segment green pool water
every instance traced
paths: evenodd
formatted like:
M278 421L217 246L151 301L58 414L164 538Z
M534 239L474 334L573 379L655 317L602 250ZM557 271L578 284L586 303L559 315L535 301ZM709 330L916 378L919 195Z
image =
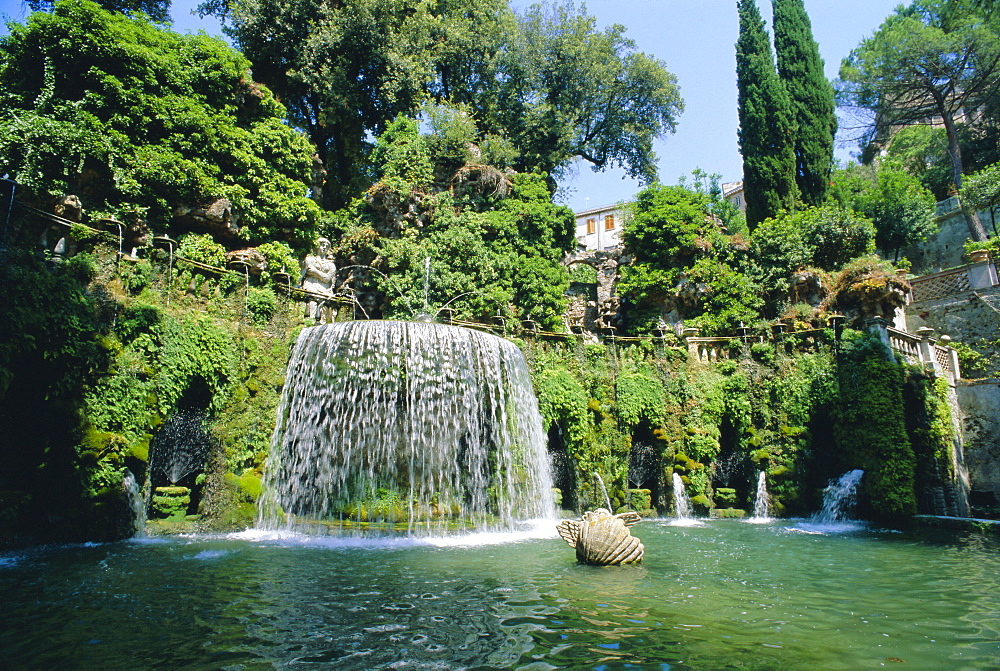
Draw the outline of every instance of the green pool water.
M467 545L265 536L257 533L144 540L111 544L39 548L0 556L0 668L195 669L323 668L338 669L456 669L513 668L540 669L856 669L890 667L920 669L983 669L1000 667L1000 543L995 536L934 531L900 533L862 530L824 533L789 520L757 525L735 520L708 521L697 527L678 527L647 519L632 529L647 546L642 565L602 568L576 565L573 551L556 537Z

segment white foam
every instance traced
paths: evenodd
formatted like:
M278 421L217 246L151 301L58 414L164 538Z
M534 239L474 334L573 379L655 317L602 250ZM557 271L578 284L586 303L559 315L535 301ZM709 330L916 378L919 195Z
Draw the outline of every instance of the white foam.
M337 549L351 548L386 549L427 546L434 547L464 547L496 545L557 537L555 520L542 519L526 521L523 529L515 531L493 532L488 531L448 536L369 535L357 534L313 535L287 530L251 529L224 535L229 539L285 546L302 546Z

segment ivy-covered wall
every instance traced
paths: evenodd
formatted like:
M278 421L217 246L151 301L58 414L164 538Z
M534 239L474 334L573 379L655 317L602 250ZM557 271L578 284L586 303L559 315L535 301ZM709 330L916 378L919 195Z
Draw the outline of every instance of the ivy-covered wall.
M133 531L123 483L127 471L146 484L155 524L169 528L181 519L200 528L234 528L251 524L288 354L303 321L300 309L258 280L173 266L165 255L150 249L146 260L119 259L115 250L99 245L62 263L12 254L0 270L0 406L0 545L47 541L120 538ZM889 359L880 342L848 330L839 344L828 331L802 342L731 343L729 360L697 363L675 339L610 339L595 345L575 336L528 336L519 343L531 367L563 507L575 511L606 505L602 484L613 509L638 509L643 515L668 514L673 509L672 476L678 474L701 514L713 508L751 508L759 472L765 472L776 515L807 515L818 508L826 481L856 467L864 469L860 510L864 516L894 525L918 510L932 513L953 477L951 417L942 384ZM155 468L159 436L191 416L207 449L174 481Z
M288 303L276 297L270 310L250 311L252 291L272 291L223 276L178 272L166 258L118 259L116 251L98 243L93 250L62 261L43 261L33 254L11 252L0 267L0 312L4 313L0 334L0 547L53 540L115 539L132 534L132 515L122 482L127 472L149 487L182 486L186 491L171 500L169 513L157 515L164 492L144 492L154 517L193 517L216 526L244 526L253 520L261 468L268 446L289 348L299 324ZM176 484L151 466L157 459L157 436L180 417L192 416L203 442Z

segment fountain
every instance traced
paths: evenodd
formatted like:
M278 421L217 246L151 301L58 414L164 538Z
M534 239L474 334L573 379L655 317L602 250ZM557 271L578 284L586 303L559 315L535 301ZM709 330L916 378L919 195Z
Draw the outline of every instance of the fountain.
M856 489L864 473L861 469L855 469L844 474L839 478L830 482L824 490L822 509L810 519L817 524L832 524L845 520L845 514L855 502Z
M126 469L123 479L122 486L131 514L131 518L133 527L133 537L145 537L146 533L145 529L147 516L146 513L146 505L141 488L131 471Z
M555 517L544 433L524 358L514 344L492 335L458 327L419 322L357 321L304 328L293 350L264 478L259 523L270 530L288 525L314 533L341 530L347 526L404 530L412 534L441 533L455 529L513 530L524 520Z
M759 472L754 504L753 516L747 521L751 523L766 523L771 521L770 512L770 501L766 484L766 474L764 470Z
M823 501L821 510L811 516L808 521L797 525L796 529L810 533L822 533L848 531L856 530L862 527L861 523L847 518L846 514L854 504L857 487L864 474L864 470L856 469L844 474L838 478L830 481L823 493Z
M599 489L603 497L603 501L606 507L606 510L611 511L612 507L608 493L604 482L602 477L598 472L594 472L594 477L599 487Z
M703 523L692 516L692 504L680 475L676 473L672 473L673 494L675 506L675 517L670 524L672 526L701 526Z

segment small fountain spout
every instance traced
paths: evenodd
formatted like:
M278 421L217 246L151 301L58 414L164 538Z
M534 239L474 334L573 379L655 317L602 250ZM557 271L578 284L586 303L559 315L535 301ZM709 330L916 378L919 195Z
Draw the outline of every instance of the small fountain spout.
M599 486L601 492L602 492L606 506L606 510L612 513L612 508L609 496L607 491L603 480L600 474L596 472L594 472L595 479Z
M691 508L692 506L690 499L687 494L684 484L681 478L677 473L673 473L672 478L676 517L679 520L692 520Z
M752 523L765 523L771 521L770 514L770 499L767 491L766 478L766 471L760 471L759 473L755 498L753 516L748 520Z

